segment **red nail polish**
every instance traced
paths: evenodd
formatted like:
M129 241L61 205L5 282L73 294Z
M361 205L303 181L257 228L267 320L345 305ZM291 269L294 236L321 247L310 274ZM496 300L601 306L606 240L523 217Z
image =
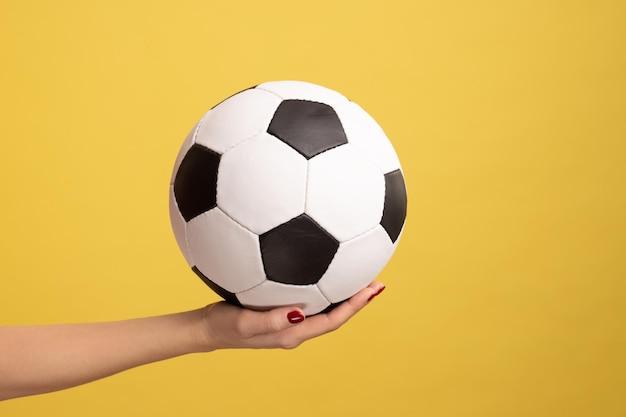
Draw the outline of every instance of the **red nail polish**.
M385 290L386 287L383 286L377 291L370 296L367 301L369 302Z
M305 317L301 312L297 311L292 311L287 314L287 318L289 322L293 324L298 323L304 321Z

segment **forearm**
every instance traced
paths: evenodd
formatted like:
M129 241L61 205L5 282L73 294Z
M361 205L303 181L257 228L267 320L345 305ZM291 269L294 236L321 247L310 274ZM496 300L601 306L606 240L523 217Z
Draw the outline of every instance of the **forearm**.
M305 341L337 329L385 289L381 283L375 282L326 314L319 314L306 319L302 311L296 307L281 307L265 312L254 311L237 307L224 302L216 303L198 310L168 315L114 322L61 325L0 327L0 400L16 397L54 391L78 385L114 374L130 368L190 353L229 348L294 348Z
M78 385L114 374L133 367L197 351L204 350L197 335L202 325L201 309L177 314L113 322L43 326L21 326L0 328L0 400L9 398L58 390Z

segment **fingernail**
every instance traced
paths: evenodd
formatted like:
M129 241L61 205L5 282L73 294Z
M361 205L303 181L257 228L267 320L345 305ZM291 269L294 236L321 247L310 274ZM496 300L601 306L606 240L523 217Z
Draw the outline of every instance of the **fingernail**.
M368 302L372 300L377 296L384 291L386 287L383 286L377 291L370 296L367 301L369 301Z
M287 316L288 321L293 324L298 323L304 321L305 317L300 311L295 310L288 313Z

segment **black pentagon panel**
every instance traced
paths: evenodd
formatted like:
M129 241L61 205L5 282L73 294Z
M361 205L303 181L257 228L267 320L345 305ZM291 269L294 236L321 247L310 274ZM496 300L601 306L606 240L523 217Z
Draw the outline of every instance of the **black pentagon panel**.
M309 159L323 152L348 142L341 122L332 107L326 104L312 101L300 100L283 100L277 109L270 123L267 132L283 141L305 157Z
M395 243L401 231L405 221L407 210L407 197L405 183L403 176L400 170L396 170L385 174L385 196L383 213L382 218L380 223L394 243Z
M235 294L228 291L216 284L201 272L195 265L192 269L202 280L208 287L220 296L226 301L231 304L236 305L241 307L242 306L238 299L237 299Z
M339 246L339 242L309 217L303 214L259 236L261 253L267 278L273 281L296 285L308 285L317 283L330 264Z
M174 195L181 214L187 222L198 215L216 207L216 197L217 175L220 159L220 155L213 151L195 143L188 151L182 161L176 175L174 182Z

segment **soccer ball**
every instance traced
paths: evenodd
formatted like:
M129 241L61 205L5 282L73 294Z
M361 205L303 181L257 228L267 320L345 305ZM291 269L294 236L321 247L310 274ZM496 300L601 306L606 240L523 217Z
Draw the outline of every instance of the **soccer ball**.
M261 84L233 95L209 110L187 136L176 160L170 186L170 218L177 242L189 266L212 290L231 303L253 309L263 310L286 305L298 305L307 316L325 311L350 297L373 281L389 260L398 244L405 222L407 201L405 183L397 155L380 126L360 107L337 92L314 84L297 81L275 81Z

